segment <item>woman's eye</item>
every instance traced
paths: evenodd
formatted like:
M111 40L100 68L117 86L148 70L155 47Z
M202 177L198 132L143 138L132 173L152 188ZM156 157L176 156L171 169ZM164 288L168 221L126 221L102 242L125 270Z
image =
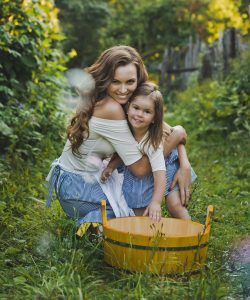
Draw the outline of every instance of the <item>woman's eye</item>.
M135 83L135 80L129 80L128 83L129 84L131 85Z

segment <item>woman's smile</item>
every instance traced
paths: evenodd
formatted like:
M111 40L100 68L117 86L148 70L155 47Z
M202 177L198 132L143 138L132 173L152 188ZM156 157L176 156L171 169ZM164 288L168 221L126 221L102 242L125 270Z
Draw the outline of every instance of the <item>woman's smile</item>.
M115 72L114 77L109 86L107 89L107 94L117 102L122 105L126 104L131 96L135 90L137 86L137 70L135 65L131 63L131 64L126 65L118 67Z

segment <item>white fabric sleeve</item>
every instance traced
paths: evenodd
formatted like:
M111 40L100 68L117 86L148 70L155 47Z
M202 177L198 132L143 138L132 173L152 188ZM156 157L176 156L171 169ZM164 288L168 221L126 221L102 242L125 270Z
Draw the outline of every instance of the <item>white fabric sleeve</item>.
M94 117L92 117L89 122L89 125L94 132L98 134L111 143L115 150L121 158L125 165L130 165L139 160L142 156L142 154L138 148L137 143L134 138L130 130L126 120L110 120Z
M148 156L152 170L152 172L162 170L166 171L165 161L163 153L163 147L162 143L155 151L152 145L149 145L148 147L147 143L144 148L139 150L143 151L144 149L145 154ZM139 145L139 148L143 147L141 146L143 145Z

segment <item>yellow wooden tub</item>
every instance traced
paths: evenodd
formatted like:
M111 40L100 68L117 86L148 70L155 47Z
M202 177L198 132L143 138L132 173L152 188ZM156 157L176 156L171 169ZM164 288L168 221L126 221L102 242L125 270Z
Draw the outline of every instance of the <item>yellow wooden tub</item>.
M196 222L170 218L162 218L159 223L152 222L149 217L125 217L106 220L106 203L104 199L101 204L102 206L102 212L104 239L104 261L108 264L112 266L132 271L145 272L149 272L159 274L165 274L191 272L201 269L205 264L211 227L211 220L214 209L212 205L208 206L205 225Z

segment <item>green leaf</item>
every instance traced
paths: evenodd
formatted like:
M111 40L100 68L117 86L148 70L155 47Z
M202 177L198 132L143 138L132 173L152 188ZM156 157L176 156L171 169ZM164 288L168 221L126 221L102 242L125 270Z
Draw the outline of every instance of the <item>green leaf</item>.
M21 60L26 66L33 68L37 66L37 63L34 57L30 56L23 56L22 55Z
M5 121L0 120L0 133L1 131L3 135L7 136L11 136L13 133L12 129L5 123L3 122Z

